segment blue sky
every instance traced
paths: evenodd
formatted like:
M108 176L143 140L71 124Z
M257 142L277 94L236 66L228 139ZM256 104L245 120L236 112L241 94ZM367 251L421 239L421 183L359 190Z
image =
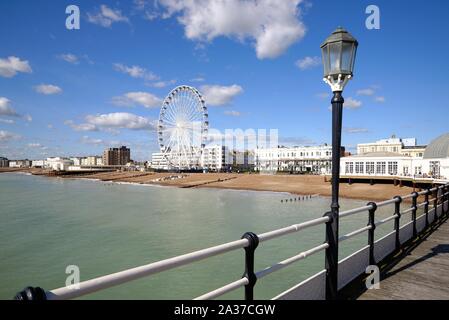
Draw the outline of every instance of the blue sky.
M319 144L331 141L330 89L322 80L322 66L316 57L320 57L320 44L337 26L342 25L358 39L359 45L354 78L345 89L346 106L343 121L343 144L350 148L361 142L368 142L395 134L401 137L416 137L423 145L447 130L449 108L447 100L449 65L449 46L447 40L449 3L445 1L309 1L289 0L274 4L274 0L254 1L180 1L176 0L142 1L17 1L0 1L0 156L37 159L49 156L93 155L112 145L123 144L130 145L135 160L147 160L157 148L154 121L158 118L161 101L175 85L185 84L196 86L206 97L211 127L219 129L278 129L281 143L302 145ZM76 4L81 12L80 30L69 30L65 28L66 6ZM365 8L372 3L380 8L380 30L367 30Z

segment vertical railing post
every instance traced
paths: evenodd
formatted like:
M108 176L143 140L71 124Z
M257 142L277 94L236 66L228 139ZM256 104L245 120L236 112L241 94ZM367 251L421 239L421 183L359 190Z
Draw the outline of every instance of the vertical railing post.
M326 224L325 229L326 235L325 239L328 246L325 250L325 258L326 280L326 289L325 293L326 297L326 300L336 300L338 296L338 225L333 217L333 212L327 212L324 216L329 217L329 221Z
M425 219L425 229L427 229L429 225L428 212L429 214L429 199L430 189L428 189L425 194L425 203L424 207Z
M416 218L417 214L417 200L418 196L419 196L417 192L413 192L412 195L412 213L413 231L413 238L416 238L417 234Z
M435 190L433 195L434 199L433 201L434 213L434 221L433 221L435 224L438 217L437 213L438 203L438 188L435 189L437 190Z
M248 279L248 283L245 287L245 300L250 301L254 300L254 287L257 280L254 270L254 262L255 258L254 256L255 250L259 243L259 239L257 235L251 232L247 232L241 237L248 240L250 244L245 248L245 271L242 277L246 277Z
M449 214L449 187L447 184L444 189L443 190L443 191L445 194L443 206L443 209L444 211L446 216L447 215ZM444 210L445 206L446 205L447 207L447 209L445 210ZM448 202L447 205L446 204L447 201Z
M441 206L441 213L439 217L441 221L442 220L444 215L444 198L445 200L444 191L444 186L440 186L438 189L438 193L440 193L440 197L439 195L438 200Z
M376 228L375 223L375 212L377 209L377 204L374 202L370 202L366 205L371 206L371 209L369 209L368 222L368 226L372 227L368 230L368 235L369 255L369 263L370 265L374 265L376 264L374 255L375 229Z
M400 242L400 219L401 217L400 208L402 200L402 197L400 196L395 196L394 198L398 200L395 203L395 210L394 215L395 213L396 217L394 221L395 239L395 246L397 252L399 250L401 245Z
M446 215L445 204L447 199L446 192L447 187L445 186L443 186L442 189L442 216L445 216Z

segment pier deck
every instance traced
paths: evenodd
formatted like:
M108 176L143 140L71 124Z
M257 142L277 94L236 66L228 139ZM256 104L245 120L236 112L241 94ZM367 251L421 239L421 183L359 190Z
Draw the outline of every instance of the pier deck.
M406 255L393 267L381 276L380 289L375 289L367 290L357 299L366 300L396 300L400 299L405 300L416 300L420 299L424 300L449 299L449 223L447 220L435 230L426 236L424 234L424 240L416 244L412 244Z

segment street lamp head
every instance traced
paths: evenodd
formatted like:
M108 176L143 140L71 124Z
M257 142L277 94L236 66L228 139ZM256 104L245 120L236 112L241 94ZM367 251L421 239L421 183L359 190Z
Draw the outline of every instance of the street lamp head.
M342 91L348 80L352 78L355 60L356 52L358 44L357 40L352 35L339 26L321 45L322 55L324 70L324 81L330 85L333 91Z

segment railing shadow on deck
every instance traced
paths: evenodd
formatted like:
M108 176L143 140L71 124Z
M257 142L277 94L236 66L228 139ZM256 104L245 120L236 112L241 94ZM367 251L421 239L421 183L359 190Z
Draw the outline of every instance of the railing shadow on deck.
M449 254L449 244L440 244L432 248L431 247L431 252L393 271L390 271L401 262L404 258L408 256L432 234L436 230L449 219L449 216L443 216L442 219L436 221L436 223L430 225L416 238L409 240L402 245L399 251L392 253L383 259L378 265L380 272L380 282L387 279L392 276L399 273L440 254ZM365 283L367 276L366 274L362 274L340 291L340 299L345 300L352 300L357 299L368 290Z

